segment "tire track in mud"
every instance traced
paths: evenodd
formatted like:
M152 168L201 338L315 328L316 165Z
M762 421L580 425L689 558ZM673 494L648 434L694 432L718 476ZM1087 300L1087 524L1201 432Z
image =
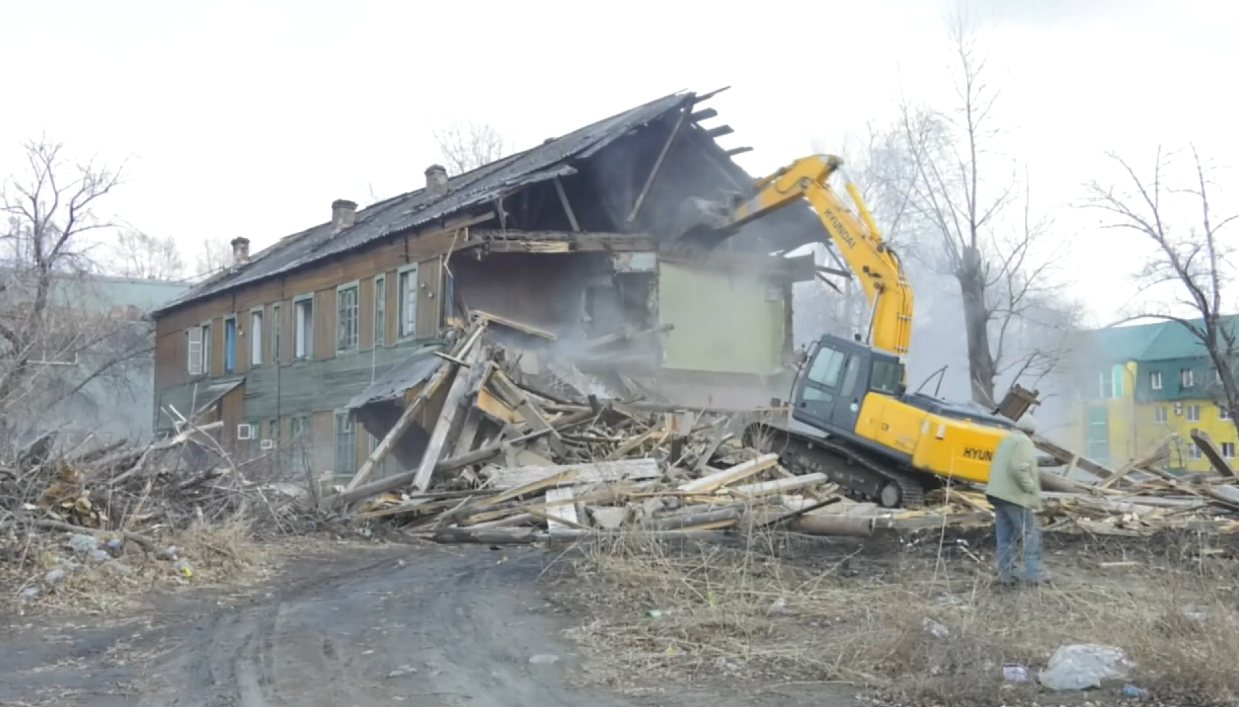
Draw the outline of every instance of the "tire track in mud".
M436 548L417 548L402 560L390 559L341 575L306 583L260 605L220 612L187 629L186 644L157 673L160 689L142 702L150 706L204 707L355 706L410 704L429 707L491 707L579 705L582 695L566 686L564 675L573 663L552 619L530 610L543 605L536 582L542 555L524 551L507 560L480 548L458 553ZM601 707L624 704L593 693L584 702ZM541 654L560 656L555 664L531 664L530 657Z

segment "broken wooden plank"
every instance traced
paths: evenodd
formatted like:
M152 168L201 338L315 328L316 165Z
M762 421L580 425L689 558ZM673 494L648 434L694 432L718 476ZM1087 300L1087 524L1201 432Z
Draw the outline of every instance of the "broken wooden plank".
M469 376L457 375L452 383L421 460L413 478L412 486L419 491L424 491L429 487L436 465L440 459L450 430L457 415L462 413L460 402L470 385ZM478 363L481 359L482 347L473 347L463 356L468 363Z
M672 145L686 124L691 111L691 107L685 106L680 111L678 116L652 166L642 187L635 200L626 220L628 224L634 223L640 212L647 196L661 171L663 164Z
M1199 430L1192 430L1189 436L1217 472L1233 480L1237 477L1235 472L1211 438L1206 432Z
M726 469L714 472L704 477L687 482L679 486L676 490L702 493L712 491L726 485L734 483L759 473L776 465L779 458L777 454L765 454L757 458Z
M739 495L754 497L768 495L807 487L827 482L828 478L825 473L816 472L807 474L782 478L775 480L743 485L728 489Z
M1097 484L1097 488L1109 488L1135 470L1146 467L1161 456L1164 449L1178 437L1178 433L1171 433L1154 444L1143 455L1131 460L1118 470L1110 477Z
M512 381L502 370L497 370L491 379L497 393L519 412L523 421L533 430L548 430L550 434L549 439L552 450L561 455L564 453L563 441L559 433L548 421L545 416L526 392Z
M473 310L472 315L493 324L497 324L510 329L551 341L556 341L558 338L556 334L539 328L492 313L480 310Z
M559 199L569 222L570 226L574 232L580 232L580 227L573 209L569 201L561 181L560 177L557 176L552 180Z
M1079 468L1083 469L1103 479L1107 479L1115 475L1114 471L1090 459L1077 455L1045 438L1034 434L1033 440L1036 447L1050 455L1063 464L1070 464L1074 460Z
M575 470L580 483L610 483L626 480L641 480L657 478L660 474L657 461L649 458L634 459L548 466L522 466L504 469L491 469L490 483L492 488L507 489L530 484L568 470Z
M573 489L569 487L547 489L545 501L548 508L545 514L548 522L548 530L554 532L558 529L564 529L569 527L578 528L584 527L578 521L575 504L573 500ZM528 511L537 517L538 512Z

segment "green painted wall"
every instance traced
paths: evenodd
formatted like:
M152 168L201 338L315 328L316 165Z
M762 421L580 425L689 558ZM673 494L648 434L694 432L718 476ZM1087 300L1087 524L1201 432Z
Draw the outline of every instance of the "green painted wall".
M659 265L659 319L662 324L674 324L674 329L663 337L663 368L767 375L780 370L784 337L784 301L782 288L777 284L760 278L716 271L707 271L663 261Z

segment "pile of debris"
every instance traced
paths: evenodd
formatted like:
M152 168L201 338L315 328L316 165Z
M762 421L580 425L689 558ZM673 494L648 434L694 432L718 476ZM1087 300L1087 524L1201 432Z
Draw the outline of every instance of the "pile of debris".
M1093 460L1082 457L1045 438L1035 437L1034 444L1047 455L1040 462L1047 531L1082 532L1096 535L1144 537L1172 529L1215 534L1239 533L1239 480L1207 434L1197 431L1190 436L1217 472L1211 475L1177 475L1164 468L1171 445L1178 441L1177 433L1166 436L1140 457L1115 470ZM993 516L993 508L979 489L960 485L928 494L929 507L897 513L893 518L905 522L915 518L943 517L948 525L965 525L974 521L986 524Z
M403 412L352 481L323 498L320 506L356 519L392 518L441 541L528 542L549 537L569 539L616 531L669 535L730 528L783 528L805 533L867 535L877 528L916 529L988 523L994 514L980 489L960 484L929 494L927 508L893 511L846 499L823 473L796 475L781 466L777 456L741 443L746 423L779 412L770 408L746 413L685 409L650 399L650 387L630 379L619 382L638 400L600 399L592 391L618 386L553 355L553 335L524 324L477 312L468 327L458 321L454 343L436 353L438 366L426 381L404 391ZM1156 453L1114 471L1037 437L1038 447L1049 455L1042 471L1051 529L1130 535L1177 527L1225 533L1238 529L1239 491L1229 483L1235 475L1216 454L1226 474L1209 480L1178 478L1156 466ZM416 469L375 481L368 480L416 419L429 434ZM1073 479L1077 467L1098 478L1094 484ZM526 337L513 345L512 332Z
M351 481L320 501L324 509L344 509L352 519L394 518L441 541L530 542L543 537L572 538L612 531L639 531L664 536L737 527L783 527L816 534L868 534L875 528L876 516L857 513L873 505L848 502L824 474L794 475L779 464L778 456L742 444L745 420L770 411L736 414L714 410L685 410L662 402L601 400L592 392L604 382L546 354L550 347L502 345L487 333L493 328L514 329L550 342L551 334L481 313L468 328L459 328L455 345L436 354L443 361L428 380L406 392L403 413ZM411 424L437 397L439 411L425 428L429 435L417 469L366 483ZM621 384L640 391L642 382L629 379Z
M205 538L213 533L231 539L229 532L240 528L247 538L253 532L288 532L305 527L308 517L297 498L306 496L304 487L246 479L246 463L235 464L212 433L223 423L194 424L182 418L173 436L141 447L122 441L79 453L58 448L55 434L45 434L32 444L6 469L0 470L0 559L8 578L21 586L13 594L27 600L61 589L96 570L119 581L136 579L137 574L175 577L179 582L195 575L195 566L245 564L228 546L206 542L217 556L202 563L177 546L181 538Z

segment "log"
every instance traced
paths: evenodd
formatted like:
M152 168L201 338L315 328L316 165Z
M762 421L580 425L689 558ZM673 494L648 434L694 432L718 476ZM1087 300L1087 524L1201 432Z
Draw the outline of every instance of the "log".
M533 528L502 528L498 527L480 528L464 528L453 526L449 526L436 531L432 537L435 542L444 543L472 543L497 545L504 544L529 544L537 541L537 534Z
M683 529L697 526L724 523L731 525L738 521L743 515L743 506L738 504L723 509L699 513L653 519L649 526L657 530L668 530Z
M851 517L836 515L810 514L798 516L787 525L789 531L811 535L832 536L868 536L872 534L876 526L876 518Z
M854 536L863 537L872 535L876 524L876 519L871 517L851 517L839 515L815 514L806 512L800 515L761 512L752 514L754 527L760 528L783 524L780 529L802 534L820 536Z
M704 477L685 483L678 487L680 491L700 493L705 493L752 476L776 465L779 458L777 454L765 454L753 460L736 465L727 469L714 472Z

